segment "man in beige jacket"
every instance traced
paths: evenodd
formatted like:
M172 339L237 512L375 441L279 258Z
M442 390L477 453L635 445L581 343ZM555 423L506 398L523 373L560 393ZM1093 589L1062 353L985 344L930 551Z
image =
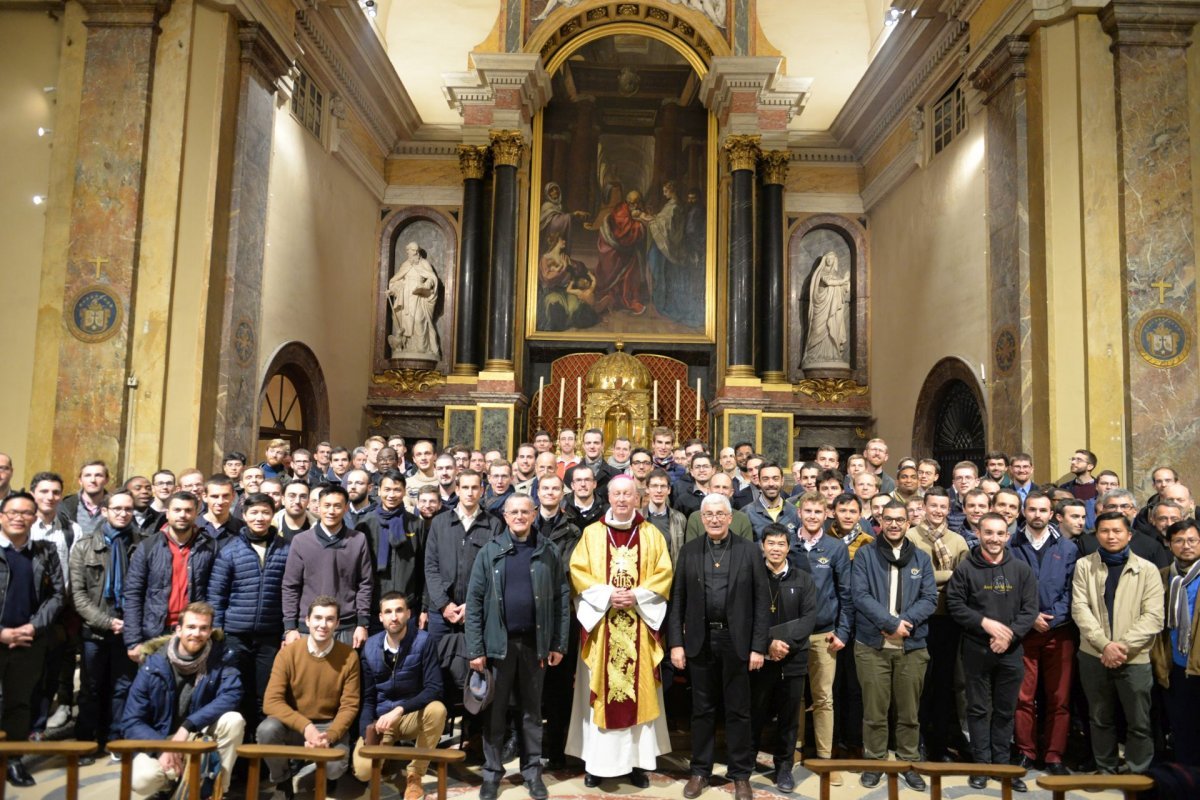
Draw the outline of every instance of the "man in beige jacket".
M1129 546L1132 533L1128 519L1120 512L1104 512L1097 517L1096 538L1100 549L1077 561L1073 583L1072 616L1080 631L1079 669L1081 681L1089 704L1093 753L1099 771L1114 773L1118 768L1115 708L1119 699L1127 722L1125 758L1129 771L1142 774L1149 768L1154 752L1150 726L1150 696L1153 679L1150 658L1151 647L1164 625L1164 594L1161 576L1152 563L1132 553Z

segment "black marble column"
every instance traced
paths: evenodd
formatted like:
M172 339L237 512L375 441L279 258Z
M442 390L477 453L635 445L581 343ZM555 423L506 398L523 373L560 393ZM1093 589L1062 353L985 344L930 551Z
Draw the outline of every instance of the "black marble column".
M731 172L731 189L729 227L727 350L727 377L754 378L754 277L753 268L754 246L754 170L760 151L759 146L760 136L732 135L727 137L723 146L727 153Z
M457 295L457 316L453 375L475 375L483 364L483 345L482 304L486 279L487 252L484 183L488 150L486 146L460 145L458 149L460 165L463 178L462 238Z
M518 201L518 187L517 172L525 145L522 135L519 131L495 131L491 134L494 169L494 193L491 250L492 266L488 289L488 306L489 318L485 370L506 371L514 368L515 281L517 249Z
M764 382L781 383L786 381L784 362L785 324L784 265L784 189L788 166L788 151L770 151L762 155L762 188L760 218L759 301L758 314L761 376Z

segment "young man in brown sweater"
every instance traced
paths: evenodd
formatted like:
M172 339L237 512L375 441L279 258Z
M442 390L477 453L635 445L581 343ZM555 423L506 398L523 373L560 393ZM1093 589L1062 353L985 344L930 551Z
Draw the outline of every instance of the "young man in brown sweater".
M257 729L257 742L263 744L300 745L341 748L345 754L341 759L328 763L327 779L334 782L347 770L350 750L350 732L360 706L359 656L350 646L335 639L339 616L338 600L326 595L315 598L308 608L307 623L309 635L284 647L276 657L263 702L263 712L266 717ZM276 785L275 798L292 798L294 766L283 759L266 759L270 782Z

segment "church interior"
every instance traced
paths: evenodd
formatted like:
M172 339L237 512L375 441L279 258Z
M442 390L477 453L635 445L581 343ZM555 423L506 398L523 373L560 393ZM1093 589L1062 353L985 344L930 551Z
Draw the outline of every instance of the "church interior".
M882 436L896 453L953 462L989 451L1026 452L1056 475L1081 446L1145 495L1153 464L1200 472L1195 290L1200 168L1200 49L1192 46L1200 5L1190 0L455 0L0 0L0 145L6 154L0 220L5 232L6 389L0 401L17 486L42 467L71 475L84 460L102 458L121 476L186 465L216 471L227 450L261 454L264 441L356 443L375 433L512 452L538 430L597 427L643 444L656 425L721 447L743 441L784 464L829 441L849 453Z

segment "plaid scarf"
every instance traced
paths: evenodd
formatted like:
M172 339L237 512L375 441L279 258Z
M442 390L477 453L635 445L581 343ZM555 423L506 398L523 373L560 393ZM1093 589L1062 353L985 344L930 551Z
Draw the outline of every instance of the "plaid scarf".
M935 569L943 571L954 569L951 555L942 538L947 530L944 526L932 530L923 525L919 525L917 529L919 534L932 549Z
M1191 618L1188 607L1187 586L1200 577L1200 559L1192 564L1185 574L1181 574L1178 562L1173 562L1170 567L1169 599L1167 605L1167 628L1177 631L1177 648L1185 657L1190 651Z

